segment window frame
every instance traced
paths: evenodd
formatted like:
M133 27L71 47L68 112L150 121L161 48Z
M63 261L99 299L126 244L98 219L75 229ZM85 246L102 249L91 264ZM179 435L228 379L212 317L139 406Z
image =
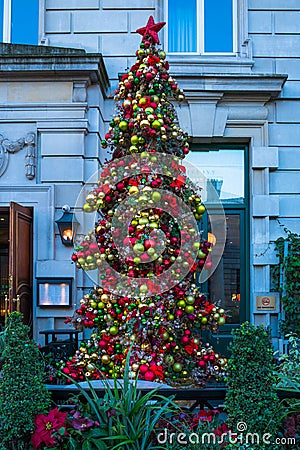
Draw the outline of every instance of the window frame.
M196 12L197 40L196 44L197 50L196 52L170 52L168 48L168 8L169 0L165 0L164 9L164 16L166 19L166 25L164 37L164 40L166 51L169 55L180 56L235 56L238 51L238 9L237 4L238 0L232 0L232 18L233 48L232 52L204 52L205 43L204 38L205 34L204 13L204 0L196 0Z
M3 1L3 30L2 35L0 38L0 42L7 43L11 43L12 35L12 0L0 0ZM40 32L42 25L42 20L43 20L41 16L44 11L45 0L38 0L38 18L37 41L37 45L41 39Z
M231 331L237 327L246 320L250 319L250 238L249 185L250 179L249 166L249 145L225 143L219 144L203 144L193 143L191 146L191 153L212 150L244 150L244 201L239 203L222 202L224 214L239 214L240 218L240 283L241 303L240 308L239 323L228 323L221 327L218 332L218 338L222 337L231 339ZM205 282L198 285L203 289L203 292L209 295L208 288L208 281ZM205 228L205 224L202 222L202 228Z
M12 26L11 17L11 1L13 0L2 0L3 2L3 31L2 42L7 43L11 43L11 30Z

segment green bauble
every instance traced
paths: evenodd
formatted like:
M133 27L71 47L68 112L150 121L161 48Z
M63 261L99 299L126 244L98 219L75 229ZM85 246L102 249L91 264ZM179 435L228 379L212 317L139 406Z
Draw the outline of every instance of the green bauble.
M178 373L182 371L182 369L183 369L181 364L179 363L175 363L173 366L173 368L174 372Z

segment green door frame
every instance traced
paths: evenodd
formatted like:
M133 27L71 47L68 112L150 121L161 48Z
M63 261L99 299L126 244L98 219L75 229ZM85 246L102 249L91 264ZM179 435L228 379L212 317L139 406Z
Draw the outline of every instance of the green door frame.
M224 214L239 214L240 218L240 241L241 245L240 250L240 290L241 294L240 315L240 323L234 324L226 324L221 327L216 334L209 333L209 337L206 332L202 333L202 338L210 341L216 350L226 356L229 354L228 349L228 345L232 340L232 331L245 321L250 319L250 225L249 202L249 182L250 178L249 167L249 157L248 146L235 144L233 145L228 144L212 145L197 144L192 146L192 151L205 151L225 149L234 150L244 150L244 203L229 203L223 202ZM204 293L208 291L208 282L205 282L203 286ZM201 225L205 228L205 219ZM204 230L204 237L205 235L205 229Z

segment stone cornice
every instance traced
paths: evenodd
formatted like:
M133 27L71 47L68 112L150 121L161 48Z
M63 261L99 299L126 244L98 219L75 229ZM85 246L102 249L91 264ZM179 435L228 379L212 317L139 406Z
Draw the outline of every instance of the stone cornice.
M42 78L43 80L54 79L67 80L65 79L88 80L92 84L99 84L104 95L109 85L109 81L102 54L98 53L87 53L83 50L79 49L72 49L56 47L37 46L6 44L0 44L0 79L27 80Z
M210 74L190 74L182 73L175 76L181 89L183 90L187 100L196 100L202 98L204 94L210 93L223 95L223 100L227 99L236 100L238 96L243 100L248 99L249 102L257 99L267 101L270 99L278 97L287 78L287 75L275 74Z

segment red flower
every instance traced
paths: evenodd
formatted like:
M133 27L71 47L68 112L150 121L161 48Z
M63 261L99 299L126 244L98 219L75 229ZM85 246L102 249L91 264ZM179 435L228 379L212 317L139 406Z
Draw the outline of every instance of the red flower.
M160 62L160 58L157 57L153 55L149 55L148 59L148 63L152 66L156 63Z
M34 423L35 425L35 431L31 438L31 440L34 450L38 449L39 446L44 443L48 447L55 445L56 441L53 435L56 432L65 425L66 415L67 417L67 412L63 413L58 411L58 407L50 411L47 416L40 414L36 415Z
M184 347L186 352L190 355L192 355L192 354L194 351L194 346L189 344Z
M218 410L207 410L209 411L204 410L200 410L197 415L193 418L193 421L190 427L192 429L197 428L199 421L203 421L212 422L213 418L216 414L220 414Z
M161 380L165 379L164 378L163 370L161 366L153 365L150 368L150 369L156 376L157 377Z
M227 423L223 423L221 424L214 430L214 434L221 437L222 435L223 434L228 433L230 430L226 424Z
M211 304L208 302L206 302L205 307L205 311L208 315L215 307L215 305Z
M179 190L184 184L185 186L186 177L181 175L178 175L176 179L171 183L170 182L170 187L177 187Z

